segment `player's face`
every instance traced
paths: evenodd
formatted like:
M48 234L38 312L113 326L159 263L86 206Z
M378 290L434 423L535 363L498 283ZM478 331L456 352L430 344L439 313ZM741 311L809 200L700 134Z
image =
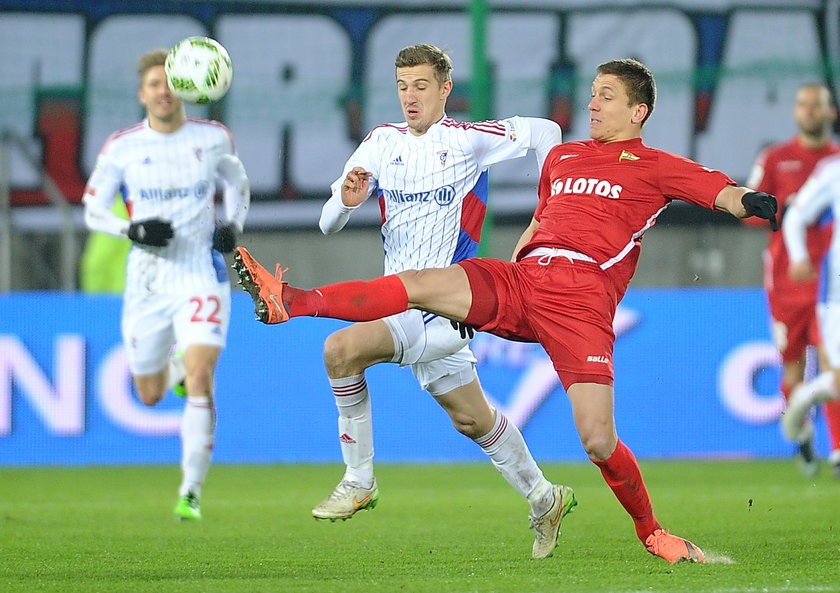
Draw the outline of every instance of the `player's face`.
M798 89L794 110L794 119L801 133L806 136L821 138L828 135L830 128L837 116L827 89L817 86L809 86Z
M641 124L647 112L647 105L632 105L624 85L617 76L609 74L601 74L596 77L592 85L591 98L588 107L590 115L590 137L601 142L612 142L639 137L641 133Z
M146 108L148 116L153 128L158 123L169 125L179 125L184 117L184 110L182 101L173 95L167 84L163 66L154 66L146 72L139 90L139 100Z
M429 128L433 124L443 116L446 102L452 87L452 81L447 81L441 85L436 78L433 67L427 64L417 66L398 68L396 72L398 95L406 121L412 134L418 136L424 134Z

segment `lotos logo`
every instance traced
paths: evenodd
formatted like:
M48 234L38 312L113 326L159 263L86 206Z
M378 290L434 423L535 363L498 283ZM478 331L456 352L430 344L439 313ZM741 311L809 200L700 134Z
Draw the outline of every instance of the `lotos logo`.
M552 195L556 195L561 193L570 194L592 194L613 199L619 199L623 187L620 185L614 185L607 181L591 178L566 178L553 181L551 187Z

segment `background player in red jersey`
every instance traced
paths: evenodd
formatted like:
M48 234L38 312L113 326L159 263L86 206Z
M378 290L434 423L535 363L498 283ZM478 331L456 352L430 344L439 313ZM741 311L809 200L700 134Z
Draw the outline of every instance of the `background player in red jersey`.
M787 403L794 388L804 380L807 346L818 346L820 368L827 368L822 352L816 310L819 269L830 243L832 224L825 224L809 227L807 238L810 259L817 267L815 275L805 282L795 282L788 274L789 258L781 233L770 233L764 256L764 286L767 294L774 340L781 354L783 367L781 390ZM809 83L798 88L793 114L799 132L791 140L765 148L758 157L746 186L778 196L783 213L820 160L839 151L840 147L831 138L830 133L837 116L830 91L823 83ZM810 478L819 471L819 461L815 454L812 437L799 445L798 462L804 474ZM828 402L825 407L831 441L831 449L840 455L840 402ZM745 219L746 224L767 226L767 222L760 219ZM840 478L840 462L834 472Z
M654 108L656 90L652 73L637 60L621 59L599 65L588 104L591 141L560 143L546 157L538 187L539 201L534 217L518 243L514 262L471 257L447 268L412 270L366 282L355 281L302 290L283 283L258 264L242 246L237 248L234 260L242 284L255 300L258 317L266 323L277 323L295 316L318 316L360 321L384 317L411 308L426 310L506 338L540 343L549 355L571 402L574 420L583 448L634 522L636 534L648 551L672 563L681 561L704 562L704 553L690 541L667 532L657 520L634 453L617 437L614 415L612 318L635 270L643 234L673 199L680 199L742 218L755 214L776 224L776 201L773 196L736 186L730 177L684 158L645 146L641 139L642 127Z

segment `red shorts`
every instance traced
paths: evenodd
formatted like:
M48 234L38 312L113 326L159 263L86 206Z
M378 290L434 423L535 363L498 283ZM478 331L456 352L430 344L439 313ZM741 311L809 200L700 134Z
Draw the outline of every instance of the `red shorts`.
M572 384L584 382L613 385L613 346L615 339L612 323L621 292L616 290L611 279L597 264L554 256L545 266L539 263L540 258L530 257L515 263L491 259L469 259L458 263L467 273L472 291L472 307L464 322L477 328L511 340L540 343L547 352L562 383L567 390Z
M784 362L792 362L802 359L808 345L818 345L822 343L816 311L816 306L813 302L775 299L771 297L769 303L772 320L772 331L775 342Z

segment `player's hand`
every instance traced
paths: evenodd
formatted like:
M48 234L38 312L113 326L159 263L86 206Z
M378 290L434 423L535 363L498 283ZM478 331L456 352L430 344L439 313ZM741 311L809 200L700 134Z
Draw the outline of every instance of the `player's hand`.
M461 322L450 320L450 322L454 330L459 331L460 335L462 339L466 339L468 336L470 340L475 336L475 329L471 326L465 324Z
M129 227L127 234L128 238L137 243L152 246L161 247L166 246L174 235L174 231L170 222L157 218L153 218L140 221L132 222Z
M347 173L341 187L341 193L342 201L345 206L352 207L358 206L367 199L372 173L368 172L361 167L355 167Z
M213 238L213 248L222 253L228 253L232 252L236 245L237 239L237 230L234 224L230 223L216 227Z
M790 262L788 268L788 274L791 279L796 282L806 282L815 279L817 276L812 263L810 260L805 260L798 262Z
M748 215L754 216L768 220L772 231L777 231L779 227L777 216L778 204L775 196L762 192L747 192L742 196L741 201Z

